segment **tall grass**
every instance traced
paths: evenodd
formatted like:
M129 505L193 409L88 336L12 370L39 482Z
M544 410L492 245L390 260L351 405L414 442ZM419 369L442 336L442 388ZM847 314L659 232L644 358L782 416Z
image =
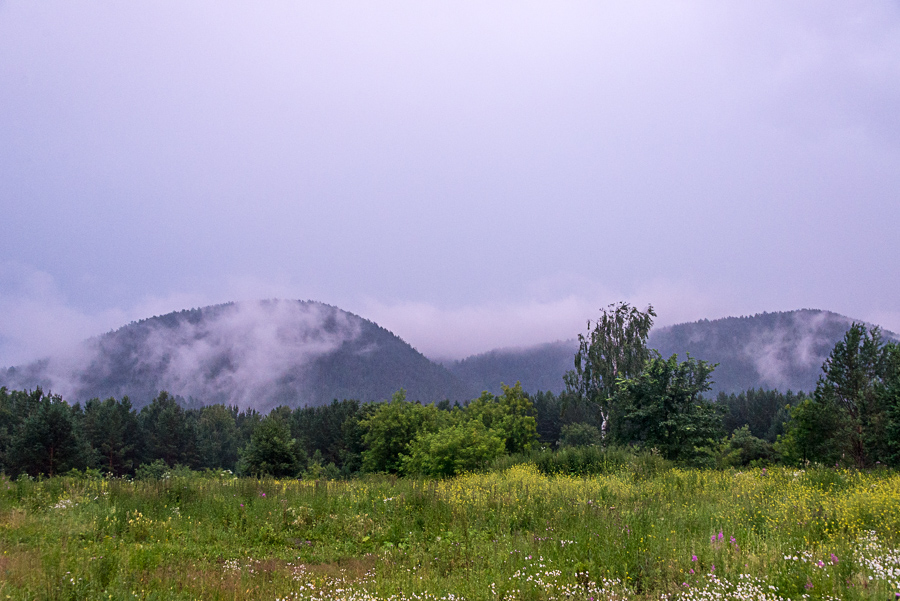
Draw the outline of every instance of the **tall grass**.
M900 553L900 475L889 471L866 473L832 469L720 471L683 470L668 467L656 457L582 450L551 460L542 453L502 470L444 480L422 480L370 477L343 482L237 479L227 474L176 474L154 482L59 477L44 481L0 481L0 599L459 599L611 599L710 598L791 598L888 599L899 591Z
M638 477L651 477L674 466L673 464L656 454L649 451L639 451L618 447L583 446L581 447L564 447L554 451L546 448L516 455L506 455L496 460L491 467L493 471L502 471L517 465L530 464L536 467L541 474L550 475L589 476L610 474L618 472L627 471Z

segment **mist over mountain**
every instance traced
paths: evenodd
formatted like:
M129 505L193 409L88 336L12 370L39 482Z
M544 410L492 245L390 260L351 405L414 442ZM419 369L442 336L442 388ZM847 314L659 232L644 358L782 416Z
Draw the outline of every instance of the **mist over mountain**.
M443 399L460 400L472 397L473 391L440 365L435 364L394 334L370 321L337 308L317 302L272 300L219 305L172 313L139 321L88 341L73 352L48 358L25 366L0 371L0 384L12 388L31 388L39 385L73 402L86 399L129 396L137 408L145 405L162 390L205 404L222 403L265 411L283 403L290 406L319 405L337 399L384 400L403 387L409 399L429 402Z
M499 349L441 365L434 363L391 332L359 316L318 302L272 300L226 304L182 311L142 320L89 340L76 349L16 368L0 369L0 384L14 389L42 387L76 403L90 399L128 396L140 408L163 390L201 404L221 403L265 411L283 403L292 407L325 404L335 399L384 400L403 387L409 399L427 401L472 399L485 389L499 395L501 382L512 385L519 380L526 391L563 391L563 374L572 367L577 341L560 341L522 349ZM685 323L652 330L648 344L665 356L687 354L717 364L711 394L759 387L810 391L815 387L823 362L854 320L834 313L816 310L801 310ZM897 335L885 331L885 337L897 340Z
M834 346L844 335L855 320L829 311L806 309L794 311L757 314L751 317L732 317L710 321L706 320L662 328L651 333L650 344L665 356L677 353L681 356L688 351L693 357L720 364L711 376L715 382L712 393L722 391L730 393L758 387L811 392L822 372L821 368ZM885 332L886 338L897 339L895 334Z
M833 312L805 309L786 312L763 313L752 316L699 321L654 329L650 335L648 345L667 357L676 354L683 359L688 352L692 357L719 364L712 375L714 383L710 394L738 392L752 388L804 391L814 390L824 361L854 320ZM527 391L547 390L558 393L564 390L563 374L573 367L574 354L578 347L576 339L522 349L500 349L444 364L450 371L474 387L499 393L501 381L508 384L520 380ZM883 332L886 338L897 340L897 334Z

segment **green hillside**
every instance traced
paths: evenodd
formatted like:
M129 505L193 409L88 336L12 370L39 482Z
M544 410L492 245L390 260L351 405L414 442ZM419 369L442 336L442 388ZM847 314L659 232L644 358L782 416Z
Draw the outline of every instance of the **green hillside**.
M851 318L827 311L806 309L798 311L763 313L752 316L700 321L653 329L649 338L649 346L658 350L665 358L675 354L682 358L689 353L692 357L719 364L712 376L714 383L711 394L736 392L756 388L802 391L814 390L823 363L831 350L853 322ZM572 367L577 344L574 340L521 349L500 349L446 364L450 371L472 386L499 394L501 382L521 381L525 389L532 392L542 390L558 393L564 389L562 375ZM895 334L886 332L886 339L898 340Z
M394 334L370 321L328 305L309 301L263 301L250 303L232 303L176 312L139 321L86 342L78 351L65 356L53 357L0 374L0 384L13 389L40 386L62 394L68 399L82 402L88 399L129 396L137 408L145 405L162 389L198 404L220 403L265 411L282 403L290 406L321 405L336 399L384 400L400 388L406 388L409 398L430 402L446 399L463 400L475 393L440 365L435 364Z

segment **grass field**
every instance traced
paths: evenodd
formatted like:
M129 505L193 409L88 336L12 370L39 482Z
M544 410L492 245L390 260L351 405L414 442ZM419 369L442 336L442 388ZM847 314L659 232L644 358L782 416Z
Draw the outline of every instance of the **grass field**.
M830 469L717 471L665 469L652 472L623 468L615 473L585 478L541 475L533 466L520 465L501 471L437 481L371 477L348 481L314 481L237 479L228 474L199 474L176 470L159 482L60 477L44 481L0 479L0 599L776 599L893 599L900 591L900 477L892 471L855 472Z

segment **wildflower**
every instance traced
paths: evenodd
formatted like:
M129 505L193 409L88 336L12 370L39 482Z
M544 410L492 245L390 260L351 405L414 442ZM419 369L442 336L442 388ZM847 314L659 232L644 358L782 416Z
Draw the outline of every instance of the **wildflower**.
M838 559L836 555L832 553L830 556L830 557L832 564L836 564L838 563Z
M698 561L698 557L696 555L692 555L692 562L696 562Z
M714 573L715 571L715 565L713 564L711 564L710 571L710 573Z
M689 573L693 575L695 572L692 568L691 570L690 568Z
M718 532L718 539L720 542L723 538L723 531L720 530L719 534Z

